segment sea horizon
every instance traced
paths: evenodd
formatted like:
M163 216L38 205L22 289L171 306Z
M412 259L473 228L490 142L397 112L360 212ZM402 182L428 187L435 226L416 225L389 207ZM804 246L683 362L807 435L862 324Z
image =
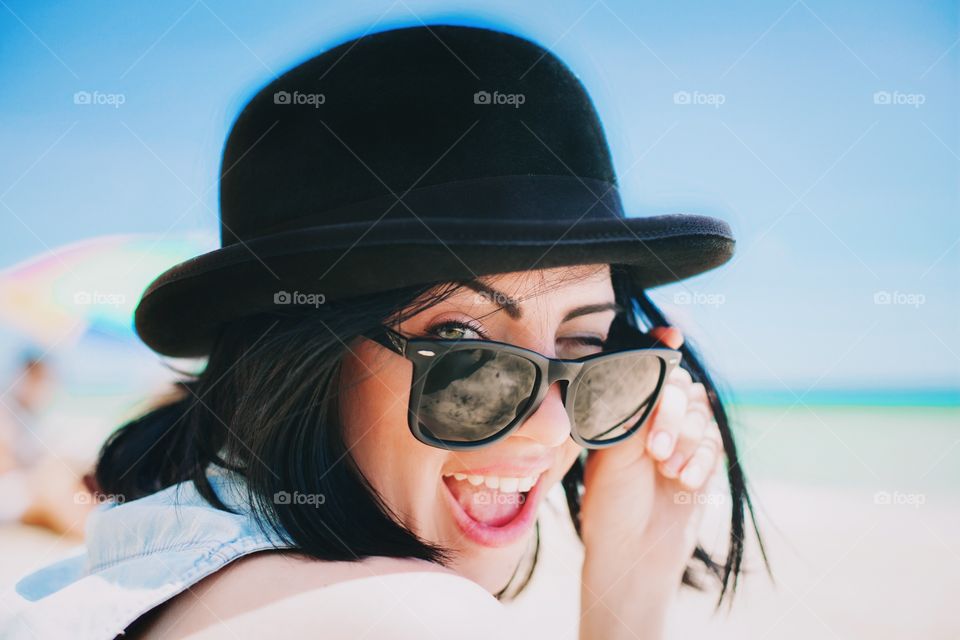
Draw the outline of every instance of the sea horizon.
M749 406L773 406L792 405L799 400L806 406L915 406L942 407L960 407L960 387L933 387L915 388L890 386L886 387L837 388L815 389L806 392L782 388L777 389L745 386L741 387L729 386L720 391L721 398L736 405Z

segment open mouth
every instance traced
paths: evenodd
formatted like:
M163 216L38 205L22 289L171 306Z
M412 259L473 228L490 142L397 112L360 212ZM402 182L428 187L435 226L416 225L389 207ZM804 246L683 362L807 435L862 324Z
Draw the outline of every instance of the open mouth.
M454 473L444 475L443 480L455 520L466 535L475 541L486 546L502 546L511 542L523 534L535 518L536 506L542 473L535 476L521 477L483 476Z

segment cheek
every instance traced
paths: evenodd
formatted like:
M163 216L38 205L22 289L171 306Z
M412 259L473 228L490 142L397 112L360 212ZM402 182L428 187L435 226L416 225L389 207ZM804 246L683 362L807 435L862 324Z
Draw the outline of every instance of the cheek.
M562 450L559 456L559 462L552 474L551 485L560 482L565 474L570 470L577 458L583 450L581 446L571 439L567 443L563 445Z
M565 445L562 458L563 462L562 466L564 475L570 468L584 449L574 441L572 440Z
M409 383L410 367L402 360L396 362L364 342L344 358L341 368L339 393L340 419L344 434L344 441L352 454L364 453L377 444L388 445L388 440L395 436L397 425L405 426L406 403L409 397Z
M356 355L345 358L341 372L340 401L340 417L349 454L375 490L395 512L404 516L426 516L426 511L437 503L437 488L446 453L418 442L409 431L407 420L411 364L398 358L370 357L363 349L355 349Z

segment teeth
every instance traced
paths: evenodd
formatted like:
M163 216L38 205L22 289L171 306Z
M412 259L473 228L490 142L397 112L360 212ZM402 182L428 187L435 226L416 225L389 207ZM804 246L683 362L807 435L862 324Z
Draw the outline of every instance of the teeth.
M470 475L458 472L454 473L444 474L445 478L450 476L459 481L467 480L473 486L485 485L487 488L496 489L504 493L527 492L537 483L539 476L519 477L506 477L492 476Z
M499 482L499 487L502 492L509 493L517 492L519 486L520 480L519 478L502 478Z

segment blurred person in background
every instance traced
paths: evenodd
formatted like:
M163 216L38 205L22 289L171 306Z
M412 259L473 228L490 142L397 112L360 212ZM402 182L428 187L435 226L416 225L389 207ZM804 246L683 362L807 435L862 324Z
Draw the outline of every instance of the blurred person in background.
M33 350L25 350L20 358L19 365L9 386L3 394L3 400L0 406L0 473L29 468L39 460L43 453L43 447L37 435L39 416L52 394L54 382L53 375L48 365L43 362L41 355Z
M44 361L44 356L33 349L27 349L21 355L18 366L0 404L0 524L17 523L39 526L70 537L82 537L84 521L92 506L92 495L83 479L85 471L75 462L61 459L44 445L40 431L42 415L54 392L57 383L53 367Z

